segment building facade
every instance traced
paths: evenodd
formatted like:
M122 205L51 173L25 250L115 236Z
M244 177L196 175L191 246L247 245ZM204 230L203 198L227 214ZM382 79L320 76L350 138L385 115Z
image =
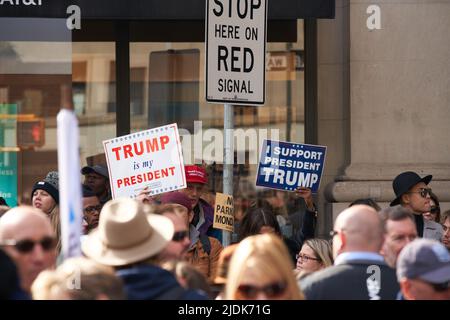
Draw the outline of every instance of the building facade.
M450 142L447 126L450 115L450 36L447 31L449 27L450 1L338 1L336 3L336 17L332 20L318 20L318 43L318 144L328 145L327 176L322 200L328 209L327 218L333 219L342 209L355 199L370 197L375 199L384 207L395 198L391 181L401 172L411 170L422 176L432 173L433 179L430 186L441 201L441 210L450 209ZM373 28L374 4L380 18L380 29Z

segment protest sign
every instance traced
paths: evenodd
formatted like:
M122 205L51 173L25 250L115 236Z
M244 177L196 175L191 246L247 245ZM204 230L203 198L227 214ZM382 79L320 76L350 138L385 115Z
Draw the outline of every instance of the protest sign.
M216 228L228 231L233 232L234 226L234 208L233 197L227 194L217 193L216 195L215 202L214 219L213 228Z
M320 181L324 165L326 153L326 147L314 145L268 140L264 140L261 152L260 160L258 168L256 185L281 190L292 191L300 187L305 187L310 188L313 193L317 193L320 185Z
M177 124L168 125L119 137L104 141L103 142L109 173L112 196L114 199L120 197L136 197L141 190L145 187L149 187L151 196L153 195L176 190L186 188L186 181L180 140L178 131Z

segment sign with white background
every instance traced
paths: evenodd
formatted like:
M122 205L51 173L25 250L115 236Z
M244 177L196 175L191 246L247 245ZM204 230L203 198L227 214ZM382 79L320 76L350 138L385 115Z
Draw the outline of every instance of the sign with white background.
M267 0L207 0L206 13L206 98L207 102L251 105L256 104L265 104L265 66L266 48Z

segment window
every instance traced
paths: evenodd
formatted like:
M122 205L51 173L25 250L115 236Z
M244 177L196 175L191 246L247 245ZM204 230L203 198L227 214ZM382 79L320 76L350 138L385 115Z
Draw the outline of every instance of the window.
M0 196L4 197L10 206L14 206L18 203L30 203L31 190L34 183L44 178L47 172L57 169L56 134L56 116L61 107L70 103L72 46L71 35L65 26L65 19L36 19L2 18L0 22L0 169Z
M115 46L114 42L73 42L72 65L72 96L74 109L79 119L80 135L80 155L82 166L96 162L104 162L104 153L102 141L116 136L116 109L115 88L116 84L115 71Z

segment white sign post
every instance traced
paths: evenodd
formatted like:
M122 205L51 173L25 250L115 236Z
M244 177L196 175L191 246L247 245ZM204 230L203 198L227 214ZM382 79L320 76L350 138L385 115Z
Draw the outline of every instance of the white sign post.
M58 167L59 177L60 211L61 227L62 251L64 260L71 257L81 256L81 245L80 240L82 233L82 204L81 193L80 172L79 143L79 136L78 121L73 111L63 109L58 113L57 120Z
M252 105L265 103L265 76L267 0L207 0L206 17L206 101L217 103Z
M184 163L181 150L181 145L178 130L176 123L107 140L103 142L109 173L112 196L114 199L120 197L136 197L143 188L149 187L150 194L153 195L176 190L186 188L186 181L184 169Z
M233 104L254 105L265 104L265 68L266 50L267 0L206 0L206 26L205 30L206 46L206 77L206 101L213 103L224 103L224 159L223 182L223 193L233 196L233 160L234 156L233 136L232 132L234 128ZM229 231L223 231L223 245L226 246L230 244L231 237Z

